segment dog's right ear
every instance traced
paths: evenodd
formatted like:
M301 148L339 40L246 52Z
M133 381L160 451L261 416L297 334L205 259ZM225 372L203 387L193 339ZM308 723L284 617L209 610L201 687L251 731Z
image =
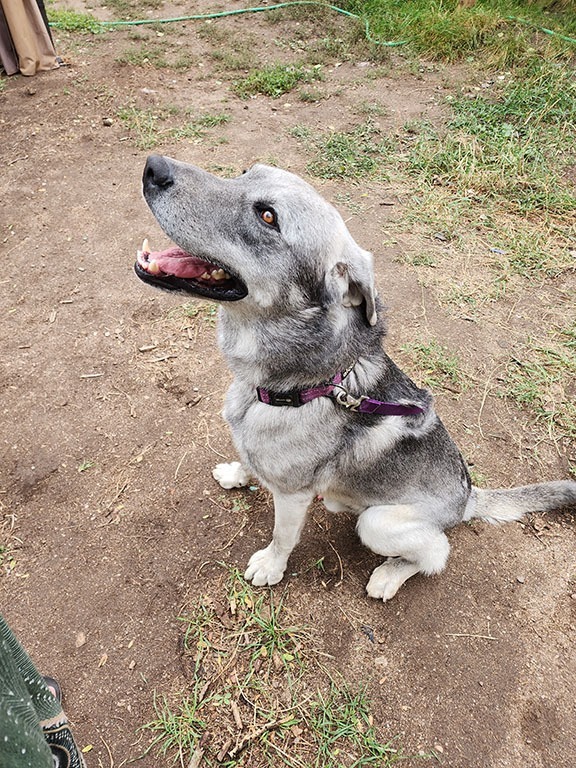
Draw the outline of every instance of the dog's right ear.
M344 307L353 307L358 306L365 302L365 312L368 323L373 326L377 323L376 300L376 293L372 263L372 257L370 253L359 248L351 258L338 261L331 269L329 273L331 283L335 286L341 302Z

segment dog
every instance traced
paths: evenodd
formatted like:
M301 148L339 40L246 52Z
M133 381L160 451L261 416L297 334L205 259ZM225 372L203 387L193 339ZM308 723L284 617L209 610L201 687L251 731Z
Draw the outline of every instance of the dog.
M136 275L151 286L219 301L218 342L234 377L226 397L223 414L230 427L241 462L218 465L212 473L224 488L240 487L254 477L273 494L275 519L271 543L251 557L244 577L256 586L273 585L282 580L289 556L299 540L309 505L318 496L329 511L351 511L358 516L356 530L364 546L387 559L372 572L366 589L369 596L388 601L408 578L418 573L436 574L444 570L450 549L445 530L476 517L492 522L514 521L531 511L546 511L576 505L576 481L557 481L499 490L486 490L473 487L464 459L434 409L431 392L417 386L388 356L382 347L386 331L381 304L375 286L371 254L356 244L338 212L298 175L258 163L237 178L222 179L196 167L163 156L149 156L143 175L143 195L156 220L175 246L163 252L151 252L146 240L135 262Z

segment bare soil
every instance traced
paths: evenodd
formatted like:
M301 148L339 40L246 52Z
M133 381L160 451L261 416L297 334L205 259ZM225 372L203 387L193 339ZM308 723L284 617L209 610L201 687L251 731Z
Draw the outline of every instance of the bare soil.
M319 102L300 101L297 94L241 100L230 89L236 73L212 56L245 46L257 62L298 59L290 44L303 22L287 17L275 25L255 15L217 22L138 30L151 43L168 41L168 60L181 50L191 57L185 69L118 63L117 58L137 44L127 29L99 36L55 34L68 66L32 79L12 77L0 95L1 151L0 206L2 270L0 495L4 545L10 547L0 580L1 610L42 671L59 676L80 745L93 745L88 765L118 766L141 755L149 738L137 729L152 718L154 692L186 690L177 617L192 595L218 593L221 561L243 567L251 553L267 540L273 519L270 499L261 491L222 492L210 477L213 464L235 455L220 411L229 376L215 344L215 315L208 306L189 316L176 298L148 289L131 273L135 251L146 234L157 249L167 243L140 196L140 178L147 153L117 112L124 106L180 108L158 128L179 124L184 108L200 114L226 114L230 121L195 138L167 138L157 150L207 168L240 171L256 160L271 161L305 175L307 151L288 131L295 125L342 130L358 123L358 104L378 101L386 111L376 118L383 129L394 132L409 119L442 120L445 89L480 73L434 66L416 68L395 52L384 64L355 57L326 61ZM377 559L356 542L351 518L333 516L314 508L302 543L292 557L286 595L289 611L314 627L320 643L349 681L366 683L377 727L409 754L434 750L440 763L455 768L572 768L576 757L576 703L574 516L567 512L504 527L462 526L451 533L452 555L442 576L412 579L389 604L367 599L363 588ZM518 343L561 318L574 296L574 274L538 283L524 282L470 319L442 302L442 279L465 267L455 251L454 266L418 271L400 260L406 249L444 252L451 247L427 234L404 234L397 229L407 195L392 184L315 181L323 194L341 206L343 193L349 196L348 225L360 244L374 252L380 292L389 307L389 352L405 365L411 364L401 344L434 338L459 353L474 383L462 396L440 389L436 406L471 464L492 485L509 485L567 476L569 446L549 440L528 414L495 395L496 378ZM159 16L182 14L182 7L164 6ZM149 754L138 761L144 768L161 762ZM330 26L345 35L348 21L336 20ZM324 557L325 574L312 566Z

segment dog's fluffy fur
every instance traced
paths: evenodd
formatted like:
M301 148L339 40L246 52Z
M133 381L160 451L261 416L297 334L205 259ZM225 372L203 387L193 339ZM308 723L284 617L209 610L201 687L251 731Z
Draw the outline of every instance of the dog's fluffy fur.
M349 510L358 515L357 532L366 547L388 559L372 573L367 586L368 595L388 601L408 578L416 573L435 574L444 569L450 548L444 530L474 516L493 522L516 520L526 513L576 505L576 482L560 481L503 490L481 490L472 486L464 460L434 410L430 392L420 388L393 363L381 346L385 333L382 309L375 289L371 255L356 244L337 211L300 178L280 169L257 165L236 179L220 179L192 166L166 158L151 157L144 173L144 196L162 228L186 254L206 261L207 275L218 266L228 273L221 286L212 280L174 278L149 266L156 256L147 253L135 270L141 278L154 284L220 300L219 343L234 377L223 410L243 465L219 465L213 474L225 488L246 483L248 473L273 492L276 522L271 543L251 557L245 576L256 585L275 584L282 579L290 553L298 542L309 504L320 495L329 511ZM421 406L425 412L415 416L375 416L356 413L323 396L298 408L273 406L257 401L257 386L280 392L313 387L349 369L343 385L350 394Z

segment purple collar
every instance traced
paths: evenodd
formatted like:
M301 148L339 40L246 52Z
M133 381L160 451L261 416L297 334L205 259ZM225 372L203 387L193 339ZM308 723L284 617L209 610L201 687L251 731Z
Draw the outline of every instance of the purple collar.
M349 394L340 384L349 371L344 374L338 373L328 382L309 389L278 392L261 387L257 387L257 395L260 402L274 406L282 406L299 407L317 398L325 396L330 397L340 405L351 411L366 414L389 416L408 416L421 415L425 413L425 408L412 404L408 404L380 401L363 395L356 397Z

